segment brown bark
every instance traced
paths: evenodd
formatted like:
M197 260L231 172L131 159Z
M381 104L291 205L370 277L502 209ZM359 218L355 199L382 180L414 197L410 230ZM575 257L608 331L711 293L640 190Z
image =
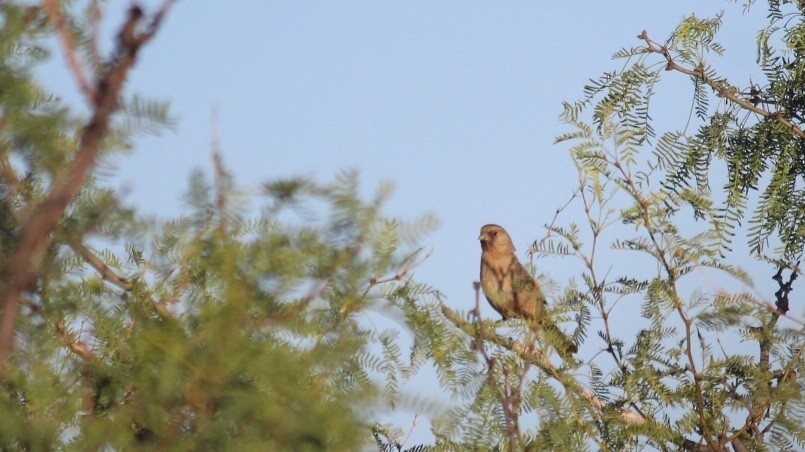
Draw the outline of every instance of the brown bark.
M4 368L13 344L18 306L22 292L35 284L37 274L45 252L51 241L51 235L70 202L78 192L88 175L95 166L102 143L109 129L111 117L119 106L118 100L127 75L133 66L140 47L153 37L173 1L166 1L143 33L136 32L143 15L141 8L135 5L130 8L127 19L118 36L118 46L105 73L99 75L91 96L93 107L92 117L83 128L75 158L64 171L55 176L45 199L20 227L20 239L17 247L0 266L0 273L5 281L0 290L0 306L2 310L0 321L0 378L4 373ZM58 7L51 1L45 1L52 11L58 11ZM65 52L75 52L72 48L66 47ZM80 89L86 89L81 83L78 78ZM64 20L60 14L56 14L60 21Z

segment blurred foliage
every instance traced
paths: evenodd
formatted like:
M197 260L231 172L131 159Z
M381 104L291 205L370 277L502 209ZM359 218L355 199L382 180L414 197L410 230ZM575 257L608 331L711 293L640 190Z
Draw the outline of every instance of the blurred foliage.
M351 450L369 442L367 411L378 402L377 374L396 375L400 352L391 331L375 331L366 319L392 310L391 297L429 295L429 288L416 288L408 271L422 259L414 245L435 224L432 216L408 223L381 215L381 207L391 187L381 186L374 200L363 201L358 193L357 173L343 173L328 185L301 178L266 182L256 217L245 210L246 200L216 154L214 175L192 174L188 196L189 214L166 222L143 217L120 201L117 194L91 177L64 213L37 274L37 283L23 294L14 350L4 368L0 406L0 442L4 449L42 450L66 447L81 450L142 447L217 450ZM43 40L53 36L46 15L40 9L7 2L0 4L4 32L0 38L0 158L2 162L2 250L5 257L14 250L25 217L41 204L51 183L72 157L86 119L35 83L35 68L50 57ZM121 109L105 142L105 155L130 148L132 135L159 131L172 123L165 104L123 95ZM86 29L76 29L74 39L82 56L92 53ZM386 385L387 399L393 399L393 386Z
M769 2L769 26L758 35L759 60L769 83L734 89L704 58L725 51L715 40L721 19L687 17L662 46L641 34L642 46L617 52L628 64L591 82L580 102L566 104L563 118L572 130L558 139L568 146L579 176L578 190L528 252L540 262L562 257L579 265L579 278L563 286L538 273L551 302L550 312L581 348L575 358L555 354L553 337L516 319L500 321L480 317L480 295L458 310L446 305L439 291L412 278L414 269L428 260L417 243L437 224L431 215L408 222L382 214L391 184L382 184L372 199L362 197L357 172L342 172L327 184L303 176L266 181L258 194L242 191L214 148L212 174L195 171L190 178L186 214L167 220L144 217L92 175L61 217L32 285L20 299L14 350L3 366L0 386L0 448L11 450L126 450L130 449L273 450L360 450L376 446L380 451L471 450L740 450L805 448L802 354L803 325L787 314L792 289L802 251L801 160L799 57L803 15L797 2ZM46 13L23 2L2 2L0 12L0 258L5 260L16 249L21 227L74 154L87 119L36 83L35 72L50 56L46 42L54 35ZM156 133L173 124L167 104L124 93L101 157L130 149L138 133ZM650 114L655 88L669 68L692 78L691 104L700 121L697 129L657 133ZM732 264L730 245L755 190L762 187L747 239L753 250L776 267L777 294L758 294L748 273ZM100 74L104 60L94 47L92 4L62 3L81 59ZM410 428L375 422L379 412L412 409L428 418L434 443L410 445ZM710 188L712 161L725 160L729 179L722 201ZM726 275L744 290L734 291L701 283L700 275ZM424 376L430 385L414 390L405 385ZM582 221L563 221L573 208L582 213ZM717 107L709 106L713 91L721 98Z

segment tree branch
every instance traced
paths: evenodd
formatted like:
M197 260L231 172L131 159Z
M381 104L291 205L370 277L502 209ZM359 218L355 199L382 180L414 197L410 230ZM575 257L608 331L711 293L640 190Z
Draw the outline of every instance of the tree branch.
M480 282L474 282L473 286L475 293L475 307L472 313L476 320L476 333L472 348L480 353L487 365L487 374L490 384L490 388L495 391L500 401L503 410L507 436L510 452L522 448L518 416L520 406L519 387L515 393L510 386L507 368L502 367L504 387L500 388L495 382L495 376L496 358L487 353L481 333L483 329L483 322L480 313ZM527 362L519 376L519 384L522 385L523 379L529 367Z
M482 324L478 324L466 321L457 312L441 304L441 310L444 316L459 329L472 337L481 337L487 341L517 354L527 363L536 366L551 378L563 385L567 391L577 394L587 401L600 417L604 417L604 411L608 409L609 405L569 375L554 366L542 350L538 349L499 335L492 329ZM643 425L651 420L631 408L620 408L619 412L624 423L631 425Z
M71 72L84 96L88 102L95 102L96 93L89 83L76 51L76 47L71 34L67 23L61 11L59 3L55 0L43 0L43 6L51 22L56 29L65 59Z
M51 236L65 210L80 188L95 164L103 141L109 129L111 116L119 107L118 99L128 73L133 66L139 49L155 34L172 1L166 1L146 31L138 33L136 29L142 17L142 11L136 4L129 9L128 17L118 36L118 47L105 74L99 79L93 93L94 113L82 131L75 158L62 173L55 175L47 196L28 219L20 226L19 244L0 269L5 281L0 290L0 304L2 311L0 322L0 378L3 374L3 367L12 347L18 305L21 293L34 285L37 273L45 252L51 241ZM45 5L55 6L54 1L48 0Z
M88 248L78 240L70 241L70 246L76 254L77 254L82 258L98 272L103 279L126 291L132 290L132 281L118 274L110 267L100 259Z
M666 47L656 45L648 36L647 32L644 30L636 37L646 42L646 51L650 53L658 53L663 55L667 63L666 70L674 70L685 74L700 80L712 88L720 96L729 100L747 110L758 114L764 117L775 121L789 129L796 135L805 139L805 131L786 118L778 111L768 111L758 107L750 100L744 99L731 90L726 86L716 81L711 79L704 73L703 68L688 69L676 63Z

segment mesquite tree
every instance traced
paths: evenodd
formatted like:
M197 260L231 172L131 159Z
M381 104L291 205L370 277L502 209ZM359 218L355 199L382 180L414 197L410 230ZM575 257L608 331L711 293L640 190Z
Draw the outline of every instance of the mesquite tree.
M568 148L579 175L579 187L528 251L542 270L558 257L578 263L581 276L552 297L555 317L576 319L575 340L581 343L578 358L561 360L546 341L515 320L502 324L481 317L478 308L463 313L442 305L443 315L464 334L464 346L475 351L468 359L436 360L442 375L451 375L456 397L463 402L434 429L441 445L474 448L553 450L604 449L717 450L801 449L805 447L803 357L803 305L793 296L805 242L805 118L802 107L805 96L805 6L800 2L769 1L768 25L758 33L758 63L766 80L737 82L718 76L718 57L725 48L715 40L722 18L703 19L694 15L683 19L672 35L658 41L649 31L635 32L636 46L618 51L614 57L625 62L622 69L590 81L581 100L565 104L562 118L572 129L556 141ZM654 94L667 77L689 77L691 84L689 101L695 116L684 130L663 130L651 113L685 97L676 92L672 99ZM738 264L755 260L767 266L772 285L762 285ZM434 357L449 354L433 336ZM724 179L723 188L713 182Z
M0 445L5 449L203 449L354 450L375 443L380 450L581 450L585 449L734 450L805 448L801 303L794 296L804 240L802 71L805 30L800 2L769 2L769 25L759 33L758 56L766 80L741 87L717 75L719 19L686 18L662 44L647 31L638 34L636 46L615 55L628 60L623 69L590 82L581 101L566 104L563 117L572 130L558 138L578 168L578 187L525 254L548 295L552 319L580 345L576 355L557 353L550 336L517 319L483 318L478 285L463 302L446 303L438 291L412 279L412 269L427 260L413 244L435 223L431 216L409 223L381 214L388 187L382 186L373 200L360 198L355 173L342 173L331 184L295 177L265 182L252 213L215 148L213 175L192 174L188 214L164 221L142 216L96 179L97 162L132 145L132 134L170 123L167 105L127 94L124 83L160 28L172 2L150 12L133 5L119 27L111 54L102 54L97 33L103 2L44 2L38 7L25 2L0 2L0 287ZM664 101L652 96L664 77L690 77L691 102L699 120L684 131L660 131L650 112ZM57 41L87 109L72 109L35 82L34 71L49 57L43 38ZM403 400L429 417L434 444L405 444L406 427L372 423L378 405L394 409ZM766 293L739 264L752 256L769 264L776 288ZM578 277L564 283L545 276L555 258L577 263ZM407 378L425 373L434 383L422 394L401 392ZM711 186L717 160L725 161L724 191ZM739 256L738 239L747 241L751 256ZM393 326L373 320L390 313Z
M416 289L407 271L420 261L416 249L406 249L433 221L428 217L413 225L382 216L381 207L390 187L381 187L376 198L367 201L358 196L357 174L346 172L327 184L296 178L266 182L259 197L260 212L255 216L241 209L240 192L214 148L214 175L192 174L189 195L190 213L165 222L143 216L120 200L118 193L98 183L97 163L132 144L133 133L154 130L170 122L167 105L127 94L126 77L136 76L135 59L147 57L146 43L152 40L173 3L169 0L152 13L133 5L120 25L111 55L100 54L101 2L88 2L83 12L74 3L45 0L40 7L18 2L0 2L0 221L0 448L4 450L126 450L136 448L225 450L355 450L371 439L367 414L379 391L373 378L389 369L383 356L398 352L392 332L369 328L360 319L388 308L397 291L423 296L427 288ZM36 83L35 72L49 57L47 39L58 43L88 111L68 105Z

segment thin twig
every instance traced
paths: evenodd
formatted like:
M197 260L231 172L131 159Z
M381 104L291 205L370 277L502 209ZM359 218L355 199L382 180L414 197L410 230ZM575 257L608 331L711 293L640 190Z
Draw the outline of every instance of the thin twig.
M420 413L418 410L414 415L411 426L404 439L399 443L401 447L408 441L411 436L413 432L417 426Z
M587 401L596 412L599 417L603 417L608 404L578 382L574 378L563 371L555 367L541 349L526 345L510 338L504 338L482 324L466 321L456 312L442 304L441 309L444 316L458 328L473 338L480 337L484 340L517 354L525 362L537 367L547 375L563 385L568 393L577 394ZM619 410L622 420L629 425L640 425L645 424L651 420L631 408L626 407Z
M676 63L666 47L658 45L651 40L645 30L637 37L646 42L646 50L650 53L658 53L664 56L667 63L666 70L674 70L698 79L705 83L718 93L720 96L725 98L745 109L777 122L790 130L799 137L805 138L805 131L782 115L779 111L768 111L758 107L752 100L748 100L741 97L735 92L722 84L709 78L704 72L703 67L698 67L694 69L688 69Z
M90 84L81 63L80 64L78 53L66 20L61 11L59 3L55 0L44 0L43 3L44 8L50 20L57 31L62 51L67 62L69 69L82 93L88 102L92 103L96 103L96 93Z
M103 279L126 291L131 290L133 286L132 281L118 274L109 266L100 259L88 248L78 240L70 241L70 246L76 254L80 256L91 266L98 272Z
M555 223L560 215L572 202L580 194L581 186L574 190L569 199L560 207L556 208L553 219L546 227L546 233L542 238L535 240L526 252L533 267L534 262L534 257L541 245L551 237Z

